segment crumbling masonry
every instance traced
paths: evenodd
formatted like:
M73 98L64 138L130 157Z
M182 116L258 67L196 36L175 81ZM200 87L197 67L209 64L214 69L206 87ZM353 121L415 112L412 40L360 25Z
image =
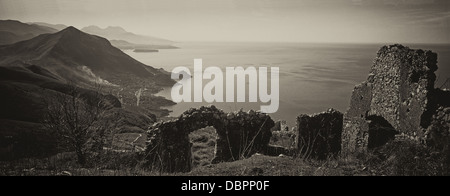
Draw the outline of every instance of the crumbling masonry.
M299 157L307 159L312 158L319 159L323 160L329 157L336 156L340 152L341 148L341 139L343 119L343 114L333 109L329 109L327 112L323 112L319 114L311 115L302 115L297 118L298 142L297 141Z
M355 87L351 98L349 110L344 114L331 109L326 112L311 116L302 115L297 118L298 144L297 153L305 158L314 158L323 159L336 155L340 152L345 155L364 151L381 146L393 139L405 139L417 141L433 147L443 149L450 148L450 90L433 89L436 77L434 73L437 69L437 54L430 51L415 50L399 45L383 46L379 51L372 67L367 81ZM146 152L148 163L164 172L186 172L191 170L191 145L188 134L204 127L213 126L216 130L218 135L213 163L225 161L232 161L248 157L257 152L271 155L286 154L291 154L288 150L270 146L271 129L275 124L268 115L253 111L245 112L226 113L212 106L188 110L176 120L158 123L152 126L148 132L148 139Z
M422 142L427 138L426 129L431 125L433 116L438 106L442 100L434 88L434 85L436 77L434 73L437 69L437 54L430 51L415 50L399 45L394 45L390 46L385 46L380 49L372 67L367 81L355 87L351 98L350 107L344 117L342 140L342 149L344 153L351 153L365 151L371 148L377 147L396 137L400 137Z
M218 135L215 148L215 156L212 162L214 163L237 160L248 157L258 152L266 152L271 137L271 133L270 129L274 126L274 122L268 115L251 110L248 112L241 111L233 113L225 113L213 106L209 107L202 107L199 109L191 109L183 113L178 119L170 121L158 123L152 126L148 132L147 151L146 149L147 160L151 166L159 168L165 172L187 172L191 170L192 164L191 144L189 138L189 133L205 127L211 126L215 128Z

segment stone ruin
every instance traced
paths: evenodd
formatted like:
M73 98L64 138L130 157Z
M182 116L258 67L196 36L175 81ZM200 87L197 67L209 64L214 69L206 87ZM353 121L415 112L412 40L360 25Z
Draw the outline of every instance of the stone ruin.
M405 139L417 141L438 148L450 148L450 90L434 89L436 77L434 73L437 69L437 54L430 51L415 50L399 45L383 46L379 51L366 82L356 86L352 94L349 110L344 114L332 109L316 115L302 115L297 118L297 148L296 153L303 158L325 159L336 155L340 152L345 155L364 151L381 146L393 139ZM148 162L166 172L186 172L191 170L191 145L188 134L193 131L210 126L214 127L218 135L213 163L236 160L248 157L257 152L268 155L293 154L287 149L270 146L271 129L276 124L268 115L253 111L245 112L226 113L212 106L188 110L175 120L157 123L151 127L148 133L147 149L146 153ZM274 129L281 129L281 123Z
M152 167L156 167L165 172L186 172L190 171L192 167L191 163L192 161L191 145L188 134L199 129L211 126L215 128L218 136L216 139L215 156L212 163L233 161L248 157L258 152L263 153L268 151L271 134L270 129L274 126L274 122L268 115L251 110L248 112L241 111L233 113L225 113L213 106L207 107L204 106L199 109L191 109L183 113L178 119L154 124L148 132L148 138L146 152L146 159Z
M445 149L450 150L450 91L446 90L436 89L433 97L432 101L435 105L436 111L432 116L431 125L426 129L424 141L427 145L435 148L441 150ZM450 161L450 153L449 155L449 159Z
M270 130L273 131L283 131L288 132L289 130L289 126L288 126L286 121L284 120L278 120L280 121L276 121L274 127Z
M394 45L390 46L385 46L380 49L372 67L367 81L355 87L351 99L350 106L344 117L342 140L342 147L343 153L348 153L363 152L369 149L384 145L387 141L397 138L407 139L425 143L430 134L429 127L437 118L436 113L437 109L441 106L440 120L446 118L445 122L448 126L448 116L445 116L444 107L448 107L448 95L448 91L444 91L434 88L435 81L436 77L434 73L437 69L437 54L430 51L415 50L399 45Z
M298 152L301 157L306 158L326 159L327 157L336 155L341 151L344 155L362 152L381 146L392 140L412 140L434 148L443 149L450 148L450 90L434 89L436 77L434 73L437 69L437 54L430 51L415 50L399 45L385 46L380 49L372 67L367 81L355 87L351 98L350 107L344 115L332 109L327 112L310 116L302 115L297 118L298 144Z
M318 114L312 115L302 115L297 118L297 125L298 137L297 135L298 152L300 157L306 159L312 158L317 159L323 160L331 156L335 156L340 152L341 148L341 139L343 119L343 114L340 112L333 109L329 109L329 111Z

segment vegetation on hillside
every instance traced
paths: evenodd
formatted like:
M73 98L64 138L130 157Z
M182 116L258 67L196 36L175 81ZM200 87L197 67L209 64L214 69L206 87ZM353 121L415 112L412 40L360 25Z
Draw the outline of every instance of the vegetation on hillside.
M411 141L393 141L383 146L355 156L345 157L340 156L321 161L311 159L307 160L294 156L268 156L256 154L249 158L233 162L227 162L216 164L209 164L214 155L215 130L211 127L192 132L191 137L194 167L192 171L187 173L178 173L172 174L149 170L143 166L145 157L143 153L130 150L122 151L105 150L88 154L88 163L82 166L76 162L76 152L60 153L52 157L36 159L29 158L8 162L0 162L0 175L47 175L102 176L157 176L161 175L178 176L399 176L446 176L450 175L449 149L432 149Z

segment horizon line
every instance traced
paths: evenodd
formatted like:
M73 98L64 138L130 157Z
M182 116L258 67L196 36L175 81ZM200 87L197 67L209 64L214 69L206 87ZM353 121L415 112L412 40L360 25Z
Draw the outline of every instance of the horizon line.
M385 41L369 42L359 42L327 41L294 41L296 40L290 41L282 40L278 41L258 40L245 40L247 41L241 40L194 40L172 39L164 37L156 36L156 37L164 39L175 42L173 45L181 43L270 43L301 44L343 44L366 45L391 45L395 44L408 45L450 45L450 42L401 42L389 41L383 42ZM7 18L9 19L0 19L6 21L17 21L25 24L36 23L45 23L53 25L63 25L68 27L72 27L76 28L81 31L81 29L92 26L96 26L103 29L110 27L118 27L125 29L120 26L116 26L108 25L103 28L101 26L93 24L83 27L79 27L72 25L63 24L59 23L60 24L55 24L47 22L39 21L22 21L18 19L13 19ZM142 34L137 32L127 31L138 35L151 36L155 35Z

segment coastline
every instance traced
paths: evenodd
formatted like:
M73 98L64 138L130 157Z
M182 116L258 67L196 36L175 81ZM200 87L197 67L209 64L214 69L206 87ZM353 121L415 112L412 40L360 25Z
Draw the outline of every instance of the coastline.
M177 66L184 66L192 70L194 58L202 58L204 67L217 66L222 69L226 66L280 66L280 108L278 112L270 115L277 120L287 120L289 127L294 127L296 123L295 116L302 113L312 114L321 112L330 108L334 108L340 111L345 111L349 106L349 101L354 85L367 79L367 74L374 59L374 55L383 44L340 44L286 43L250 43L194 42L178 43L180 50L162 50L158 53L134 53L130 51L124 52L143 63L158 68L163 68L168 73ZM261 104L243 103L227 104L205 103L180 103L169 106L169 110L173 110L170 116L177 116L192 107L199 107L212 104L227 112L236 111L242 108L246 111L252 109L257 111ZM445 65L450 64L450 45L414 44L412 48L421 48L436 51L439 55L439 64L441 65L436 73L438 77L437 86L442 84L445 77L450 77L450 67ZM170 100L170 91L165 89L157 93L157 95L165 94L165 98Z

